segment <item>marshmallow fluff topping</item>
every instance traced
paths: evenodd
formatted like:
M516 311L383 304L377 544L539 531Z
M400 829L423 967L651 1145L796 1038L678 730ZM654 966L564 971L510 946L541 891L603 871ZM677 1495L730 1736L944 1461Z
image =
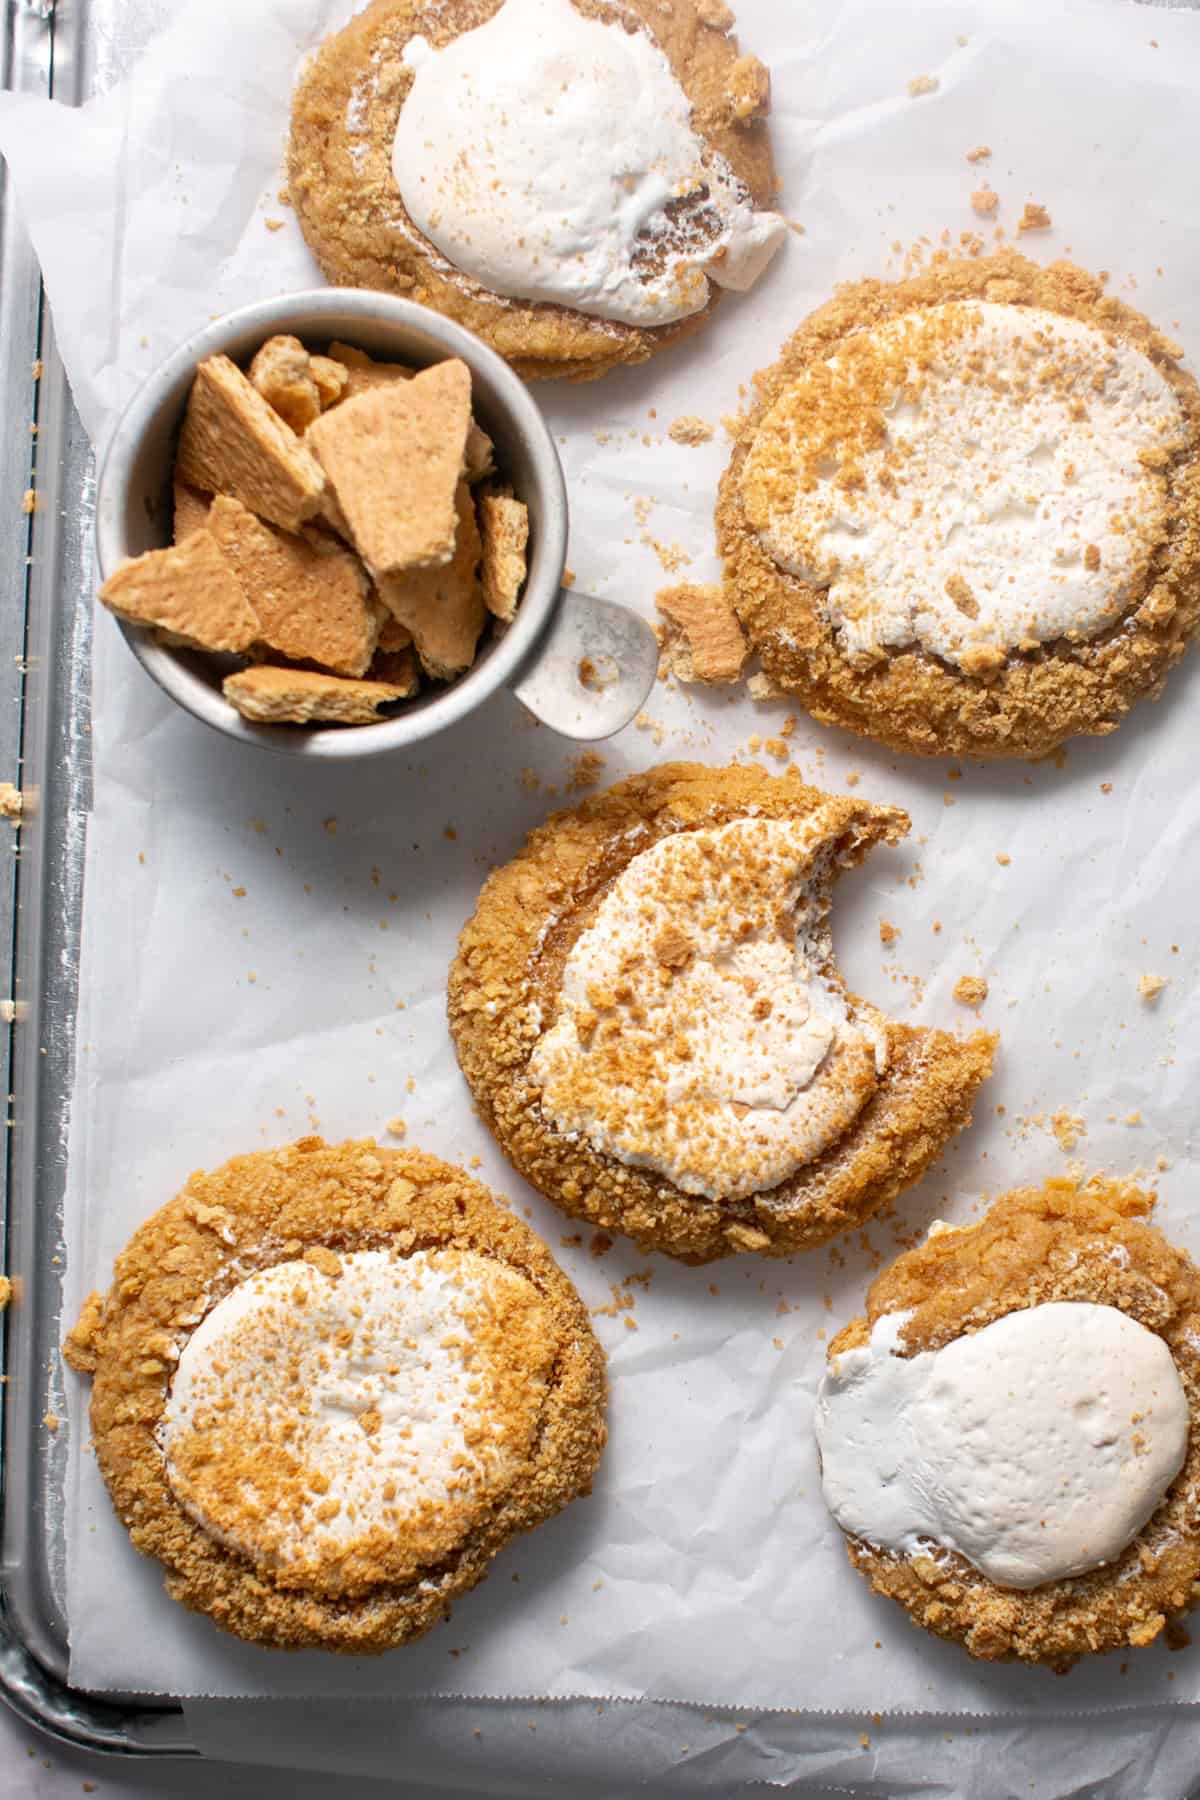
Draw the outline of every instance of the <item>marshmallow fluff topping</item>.
M511 1481L536 1427L548 1366L539 1297L523 1276L473 1251L446 1250L397 1257L382 1249L280 1263L248 1277L215 1305L182 1347L160 1435L169 1484L184 1510L211 1535L283 1580L335 1592L406 1575L446 1554Z
M1181 408L1169 384L1141 351L1093 326L1040 308L985 302L953 302L912 312L851 335L827 361L811 364L766 413L742 471L742 496L748 519L775 564L815 587L845 654L867 660L915 646L973 675L1002 666L1008 655L1055 642L1085 642L1114 625L1143 591L1150 559L1165 537L1170 462L1184 440Z
M998 1586L1025 1590L1085 1573L1118 1558L1161 1503L1187 1452L1189 1407L1174 1360L1164 1341L1115 1307L1083 1302L1050 1302L1014 1312L939 1349L905 1357L900 1351L907 1312L879 1318L867 1344L832 1357L819 1393L815 1419L825 1498L839 1526L849 1535L900 1557L955 1550Z
M776 213L759 212L723 157L707 149L691 127L690 105L666 58L645 31L586 17L567 0L507 0L490 20L437 50L419 35L403 51L414 80L400 110L393 151L393 172L404 205L416 226L453 265L501 296L565 305L602 319L645 327L667 324L700 311L708 301L710 280L727 288L748 289L778 249L787 225Z
M612 885L565 959L557 1017L538 1039L528 1068L547 1120L624 1163L659 1172L685 1193L733 1200L774 1188L843 1134L873 1093L886 1062L886 1036L878 1016L850 1018L843 990L832 970L825 887L831 869L827 809L821 808L799 823L753 818L669 836L634 857Z

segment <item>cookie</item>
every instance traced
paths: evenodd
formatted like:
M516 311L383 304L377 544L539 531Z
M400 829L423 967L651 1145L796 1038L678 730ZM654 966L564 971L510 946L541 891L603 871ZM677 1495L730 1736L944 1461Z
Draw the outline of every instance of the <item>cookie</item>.
M731 597L768 676L816 716L912 753L991 757L1043 755L1076 733L1110 733L1140 698L1157 695L1200 620L1200 388L1179 365L1181 349L1084 271L1062 261L1044 268L1005 250L978 260L942 259L913 280L849 284L800 326L773 367L756 376L757 398L740 428L717 506L717 533Z
M450 316L492 344L522 375L588 378L645 358L704 323L723 288L746 288L757 278L786 235L786 221L767 209L777 186L766 127L770 78L758 59L741 53L723 0L627 0L378 0L322 46L300 79L293 101L287 186L305 237L329 281L396 292Z
M976 1226L933 1228L926 1243L900 1257L868 1290L866 1312L834 1338L816 1413L825 1495L846 1536L850 1560L876 1591L900 1602L916 1624L986 1660L1019 1660L1063 1670L1084 1654L1149 1644L1194 1602L1200 1577L1200 1270L1146 1221L1151 1201L1132 1184L1097 1177L1081 1187L1063 1179L1005 1194Z
M518 1171L567 1212L686 1261L701 1262L744 1251L783 1255L824 1241L866 1219L919 1177L969 1118L973 1095L990 1070L995 1038L979 1031L968 1038L896 1024L847 990L834 960L829 924L831 889L838 873L909 830L907 815L748 769L671 763L627 780L534 830L517 858L491 876L463 933L449 979L449 1016L459 1061L483 1116Z
M287 1148L237 1157L211 1173L194 1173L180 1194L145 1222L118 1259L109 1295L92 1294L64 1351L74 1367L93 1376L91 1423L98 1465L135 1548L163 1563L167 1593L235 1635L264 1646L378 1653L418 1637L448 1615L451 1601L478 1583L502 1545L588 1491L605 1440L603 1359L575 1290L536 1236L463 1172L419 1152L380 1149L371 1139L332 1146L308 1137Z

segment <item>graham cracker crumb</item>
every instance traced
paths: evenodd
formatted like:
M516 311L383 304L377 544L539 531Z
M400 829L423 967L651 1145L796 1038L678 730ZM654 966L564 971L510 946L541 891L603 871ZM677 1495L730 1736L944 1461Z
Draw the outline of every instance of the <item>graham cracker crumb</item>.
M694 447L710 441L715 435L715 426L708 421L696 415L682 415L673 421L668 430L668 437L677 444L690 447Z
M992 154L991 147L986 145L977 145L966 153L966 159L969 163L977 164L988 160Z
M889 946L894 943L901 934L898 928L886 919L879 919L879 935L881 943Z
M0 782L0 817L19 823L22 816L24 800L21 792L12 782Z
M60 1422L58 1415L51 1411L47 1411L43 1416L43 1422L47 1430L52 1433L57 1433Z
M1144 973L1139 976L1137 986L1140 997L1148 1005L1153 1005L1157 1003L1167 983L1167 979L1152 973Z
M971 192L971 204L974 211L981 215L989 215L995 212L999 203L999 195L994 189L984 186Z
M0 1314L6 1309L12 1299L12 1284L8 1277L0 1275Z
M24 492L22 500L22 512L27 516L32 515L40 509L40 497L34 488L29 488Z
M910 97L916 98L937 92L940 87L940 81L938 77L927 74L922 74L908 80L907 90Z
M1075 1148L1080 1137L1086 1135L1086 1126L1082 1116L1069 1114L1065 1109L1061 1109L1050 1118L1051 1129L1061 1149L1065 1152L1069 1152Z
M582 752L570 765L565 786L568 793L580 792L595 787L598 783L605 767L605 758L593 748Z
M953 990L953 997L958 1003L971 1008L979 1008L988 997L989 987L987 980L979 976L963 975L957 982Z
M1018 235L1031 231L1052 229L1052 219L1047 209L1041 204L1034 202L1026 202L1017 226Z

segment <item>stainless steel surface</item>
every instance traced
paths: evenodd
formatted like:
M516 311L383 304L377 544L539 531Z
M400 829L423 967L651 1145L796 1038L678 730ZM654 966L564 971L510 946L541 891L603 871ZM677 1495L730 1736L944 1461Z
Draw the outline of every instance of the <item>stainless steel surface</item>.
M528 671L514 685L513 692L528 710L558 734L580 741L597 741L620 731L640 711L656 679L659 653L655 635L642 619L617 603L564 590L561 603Z
M457 355L471 370L476 415L495 443L498 467L529 508L531 553L525 590L515 620L503 635L493 633L471 671L447 687L427 688L392 719L362 727L264 727L247 722L220 692L224 668L216 659L165 646L153 634L132 625L122 626L131 649L166 693L201 721L240 741L308 759L348 761L404 749L456 723L521 671L523 700L545 723L575 738L604 738L628 723L646 697L641 672L658 651L646 624L608 602L594 608L577 596L567 609L573 628L553 633L545 660L540 647L560 606L567 539L567 502L561 468L552 437L525 385L494 352L453 322L403 299L368 291L321 289L260 301L218 320L182 344L145 383L119 422L102 462L95 501L99 574L106 579L123 560L171 541L171 472L177 435L195 368L206 357L221 351L244 363L270 335L294 333L316 349L343 338L379 357L422 366ZM589 689L578 681L579 660L593 640L600 655L627 651L635 660L628 675ZM574 638L582 646L572 662L568 650Z
M9 1118L3 1192L4 1266L14 1283L14 1299L1 1324L4 1385L0 1390L0 1694L24 1718L66 1741L130 1754L191 1752L179 1707L92 1700L67 1686L63 1514L67 1437L44 1426L48 1411L64 1417L58 1352L63 1276L61 1221L71 1092L85 822L90 795L89 706L92 472L90 451L74 411L45 311L35 259L5 189L0 187L0 574L7 603L0 611L0 666L9 671L0 716L0 778L19 782L27 799L20 832L5 824L0 842L0 914L10 931L4 996L16 1000L19 1016L7 1030ZM5 17L3 85L31 94L77 93L87 9L10 4ZM25 513L22 496L36 484L37 511Z

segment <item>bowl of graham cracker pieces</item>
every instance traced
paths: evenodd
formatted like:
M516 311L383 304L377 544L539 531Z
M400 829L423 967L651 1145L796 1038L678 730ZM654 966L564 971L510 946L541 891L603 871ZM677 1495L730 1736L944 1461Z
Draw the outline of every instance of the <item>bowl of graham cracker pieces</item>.
M523 383L492 350L455 323L404 299L353 290L321 289L259 302L217 320L180 346L142 388L120 420L103 459L96 492L99 593L141 664L167 694L197 719L241 741L303 756L349 760L408 747L456 723L506 685L544 722L571 737L595 740L623 727L639 708L654 678L658 649L649 627L626 609L564 588L568 502L552 435Z

